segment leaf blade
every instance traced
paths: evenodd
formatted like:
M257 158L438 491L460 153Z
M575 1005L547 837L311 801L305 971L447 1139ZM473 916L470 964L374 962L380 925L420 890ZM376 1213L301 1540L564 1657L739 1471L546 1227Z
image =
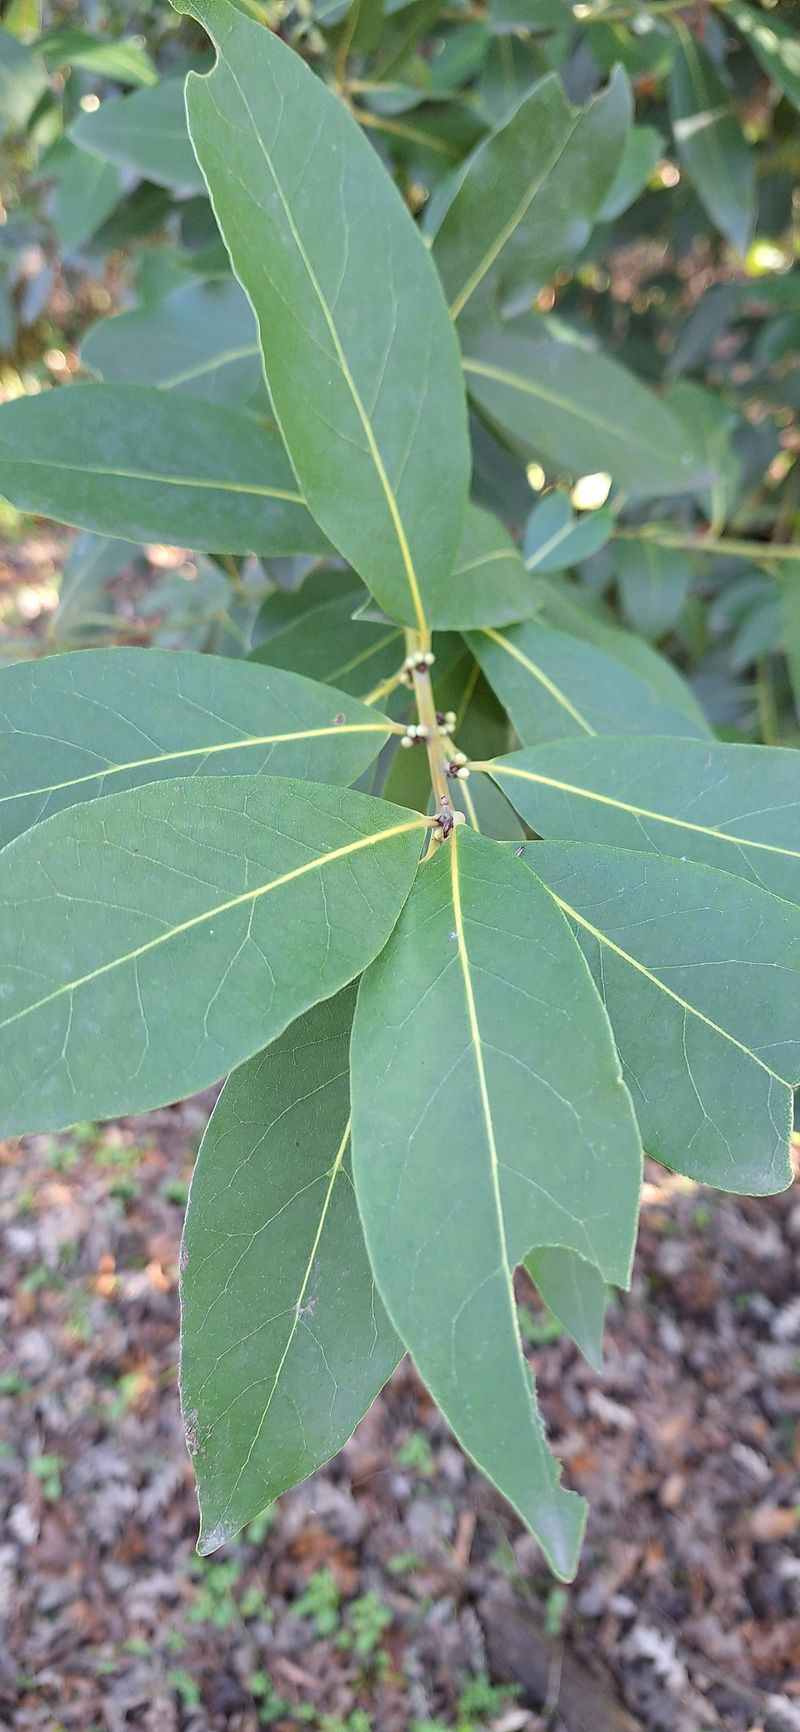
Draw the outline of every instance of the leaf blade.
M465 401L456 341L435 271L419 233L368 143L337 99L279 39L217 0L194 0L190 9L216 42L217 64L207 80L191 76L186 90L190 129L226 243L258 319L269 391L291 460L316 519L394 619L425 632L444 598L465 510L469 467ZM315 137L314 178L297 178L298 157L308 168L308 133ZM328 222L332 201L342 211L339 225Z
M205 1086L279 1034L291 1020L353 978L380 949L397 918L413 878L426 819L353 792L289 779L228 776L155 783L58 813L10 843L0 856L4 957L0 1099L5 1126L43 1127L146 1109Z
M78 651L0 670L0 845L66 806L175 775L253 773L349 783L359 776L387 740L392 724L354 699L295 674L193 653L150 648Z
M181 1361L182 1408L197 1480L201 1517L200 1552L205 1556L231 1537L280 1493L319 1467L342 1447L403 1353L374 1287L345 1156L349 1132L348 1048L356 993L352 986L300 1017L271 1047L233 1072L214 1107L194 1168L181 1255L182 1344Z

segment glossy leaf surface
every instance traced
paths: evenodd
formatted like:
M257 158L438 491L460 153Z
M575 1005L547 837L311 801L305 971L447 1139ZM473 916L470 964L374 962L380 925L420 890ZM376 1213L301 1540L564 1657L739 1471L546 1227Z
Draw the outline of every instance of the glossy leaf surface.
M465 402L456 341L435 270L419 232L366 139L336 96L277 37L220 0L193 0L192 11L212 36L219 58L210 78L189 78L187 101L191 134L235 268L256 310L271 398L297 476L315 517L392 617L411 627L437 623L441 607L449 604L449 580L461 532L469 471Z
M179 546L216 551L279 554L326 551L328 545L305 507L278 435L254 418L142 384L83 385L8 402L0 410L0 489L19 509L32 511L108 535L139 542L171 542Z
M390 723L352 698L289 672L243 665L224 658L154 649L114 649L83 652L23 663L0 671L0 844L64 807L169 777L263 773L347 784L357 779L388 738Z
M352 987L301 1016L269 1049L233 1071L215 1107L194 1168L181 1257L182 1333L182 1405L201 1509L200 1552L209 1553L234 1535L280 1493L319 1467L342 1446L395 1366L402 1350L376 1291L368 1261L349 1168L349 1042L356 996Z
M800 966L800 909L728 873L682 861L591 845L545 842L534 845L535 868L575 926L606 1004L647 1151L661 1162L703 1182L733 1191L767 1195L790 1183L791 1090L800 1075L800 1025L797 1012Z
M606 89L584 110L572 108L557 77L551 75L537 83L506 122L477 147L460 172L458 187L437 231L433 249L453 317L457 319L483 287L491 285L502 295L538 286L580 253L590 235L592 222L614 178L631 112L630 86L620 70Z
M232 278L188 283L154 304L98 321L90 330L81 347L81 363L108 381L123 381L160 386L237 408L254 398L261 382L260 351L252 311L239 285Z
M670 81L670 110L674 136L680 157L690 172L698 196L712 221L739 252L744 252L751 237L756 211L755 163L732 107L729 90L711 58L682 22L676 22L677 42Z
M281 778L199 777L153 784L64 811L11 842L0 856L0 892L3 995L0 1001L0 1122L10 1132L148 1109L204 1087L274 1038L297 1016L359 974L382 946L395 923L413 878L425 821L355 792Z
M745 878L800 906L800 781L796 754L791 750L674 739L650 741L616 738L552 743L535 751L518 752L495 762L493 774L527 822L542 835L568 840L600 842L693 860Z
M532 1527L558 1574L571 1575L582 1523L580 1503L558 1487L531 1395L530 1375L521 1356L511 1281L513 1268L535 1244L576 1246L627 1281L638 1203L641 1159L638 1134L601 1008L562 922L551 918L544 889L511 850L457 827L450 841L423 865L395 935L361 984L352 1045L354 1175L372 1267L389 1314L456 1435ZM499 1406L505 1414L502 1428L492 1423Z
M107 161L136 172L155 184L184 192L201 191L203 184L187 132L182 83L179 79L166 79L149 88L143 88L128 95L109 98L94 111L81 114L72 127L71 136L84 149Z
M500 631L490 627L468 635L468 640L491 685L507 709L520 740L526 745L576 735L586 738L598 733L695 734L701 731L690 718L662 700L645 681L591 645L533 619Z
M560 1248L542 1248L529 1253L525 1260L525 1266L546 1305L563 1326L595 1370L603 1371L603 1328L608 1297L608 1288L596 1266L574 1253Z

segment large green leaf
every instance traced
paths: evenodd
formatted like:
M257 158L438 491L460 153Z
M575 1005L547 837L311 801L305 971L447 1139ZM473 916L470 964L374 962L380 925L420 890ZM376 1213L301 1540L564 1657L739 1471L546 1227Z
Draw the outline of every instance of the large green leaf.
M787 96L794 107L800 109L800 32L783 22L775 7L765 12L744 3L744 0L726 0L726 16L745 38L758 61L773 83Z
M545 1247L531 1252L525 1257L525 1266L545 1303L570 1335L595 1370L603 1371L603 1330L609 1290L596 1266L573 1252L562 1249Z
M203 181L193 153L186 125L182 83L179 79L165 79L150 87L143 88L128 95L108 98L94 111L81 114L72 127L70 136L81 147L104 160L138 173L149 181L184 193L203 190Z
M95 73L124 85L155 85L158 81L158 74L140 38L106 40L91 31L68 27L52 30L40 39L39 48L46 66L50 71L57 71L60 67L77 68Z
M291 673L245 665L220 657L152 649L94 650L22 663L0 671L0 844L63 807L168 777L236 773L268 774L347 784L355 780L378 753L393 725L351 697Z
M341 1447L395 1366L402 1350L376 1291L367 1257L349 1169L349 1043L356 993L351 986L294 1022L276 1042L231 1075L214 1109L193 1174L181 1256L182 1326L182 1403L201 1509L200 1553L209 1553L234 1535L280 1493L319 1467Z
M25 127L36 105L48 87L49 82L46 69L38 53L20 42L7 30L0 28L0 126L4 132L15 132Z
M523 546L525 567L531 572L544 573L563 570L587 559L605 545L613 533L614 519L610 511L603 509L589 511L577 516L573 511L567 494L554 490L547 494L536 504L526 524Z
M751 237L756 213L755 161L731 105L730 92L709 54L701 47L683 21L674 21L677 40L669 84L671 121L677 149L691 176L697 195L711 220L739 252L745 251Z
M504 295L534 289L578 255L588 240L593 220L613 181L631 114L631 92L625 73L618 69L610 85L584 109L572 108L555 73L540 81L501 128L479 144L458 175L458 186L434 238L434 253L453 317L457 319L482 285L491 284Z
M433 264L418 230L372 148L338 99L272 32L243 17L225 0L193 0L190 9L212 36L219 56L212 76L188 80L187 106L192 137L235 268L257 312L270 395L296 473L314 516L394 619L422 629L452 607L450 580L464 516L469 468L465 397L455 336Z
M565 840L602 842L701 862L745 878L800 906L800 777L796 751L695 740L607 738L562 741L502 758L493 763L492 774L526 821L540 834Z
M248 404L262 384L260 354L252 311L239 285L231 278L190 281L155 303L96 322L81 345L81 364L106 380L155 385L237 408Z
M6 1133L149 1109L205 1086L273 1039L298 1015L354 978L376 955L394 925L413 878L425 820L356 792L276 777L230 776L155 783L64 810L11 842L0 856L0 1049L0 1121Z
M606 471L620 488L655 497L688 491L697 475L699 466L683 430L657 396L615 360L577 345L500 331L471 342L464 363L470 394L491 420L523 454L575 476Z
M143 384L78 385L9 402L0 408L0 490L19 508L137 543L168 542L200 550L273 554L325 551L328 545L305 507L278 435L255 418Z
M352 1046L354 1176L370 1259L387 1311L458 1438L532 1528L558 1574L572 1575L582 1526L581 1503L559 1488L546 1447L518 1337L511 1276L514 1266L537 1244L575 1248L627 1283L637 1216L641 1154L639 1137L605 1018L563 921L551 919L546 892L510 849L456 826L450 841L424 863L395 934L360 986Z
M596 734L700 734L700 726L660 697L645 680L588 643L532 619L499 631L488 627L466 636L490 683L506 707L520 740L526 745L576 735L586 738Z
M543 842L531 845L532 862L565 914L572 919L603 996L648 1153L699 1181L737 1192L768 1194L790 1183L791 1089L800 1076L800 910L769 892L724 872L692 862L578 843Z

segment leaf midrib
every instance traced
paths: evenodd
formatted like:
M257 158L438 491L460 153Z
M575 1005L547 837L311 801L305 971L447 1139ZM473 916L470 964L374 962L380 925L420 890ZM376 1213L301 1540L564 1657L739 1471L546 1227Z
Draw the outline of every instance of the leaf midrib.
M299 492L260 485L213 478L204 478L157 474L110 466L94 465L86 462L72 463L49 458L45 459L27 455L16 459L12 456L8 461L22 468L42 468L76 474L109 477L176 487L185 487L278 499L305 507L306 501Z
M791 1088L795 1085L791 1080L780 1075L743 1042L690 1003L643 964L620 946L562 898L543 880L550 896L563 913L586 931L600 944L626 963L679 1006L684 1013L691 1016L732 1045L756 1064L769 1076L783 1086Z
M607 421L583 404L561 396L557 393L519 374L473 357L463 356L462 365L464 372L490 379L538 399L552 407L559 408L616 440L620 438L620 427ZM658 457L663 463L664 453L662 445L652 444L637 432L636 445L653 457ZM659 408L666 413L664 406L655 398Z
M320 856L293 869L264 884L245 891L180 923L122 955L114 958L75 980L64 983L39 999L0 1021L0 1031L20 1021L63 996L73 994L81 988L171 941L184 933L242 906L253 905L263 896L314 871L320 870L336 861L397 836L429 827L427 818L420 818L379 831Z
M595 737L597 732L566 695L546 673L505 636L500 632L488 627L482 627L481 632L521 664L561 707L567 711L587 735Z
M740 847L752 848L799 860L800 850L760 841L628 803L617 797L603 794L536 772L498 763L491 766L492 777L503 775L545 786L623 811L634 817L662 823Z
M427 642L429 630L410 547L396 497L387 473L373 427L355 382L332 312L308 255L272 159L261 136L251 107L233 66L224 53L222 45L216 42L219 58L226 66L251 124L254 138L270 174L283 210L287 224L318 302L338 359L342 374L357 412L384 495L396 535L418 629Z
M196 757L201 758L226 752L332 736L366 733L386 733L393 730L390 724L374 723L344 724L263 736L249 736L238 740L163 752L150 757L119 764L110 764L101 769L51 785L19 790L9 794L0 794L0 805L18 800L54 793L119 774ZM74 750L86 749L75 743Z

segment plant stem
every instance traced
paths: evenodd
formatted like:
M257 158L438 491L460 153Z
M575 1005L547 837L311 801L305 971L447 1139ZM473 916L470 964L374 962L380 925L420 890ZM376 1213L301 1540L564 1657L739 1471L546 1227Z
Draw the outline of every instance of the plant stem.
M445 742L439 732L432 686L430 668L420 663L411 671L419 724L425 728L425 741L437 819L454 820L454 811L449 792L446 772ZM424 651L419 634L406 631L407 651L409 655L422 655Z
M664 547L682 549L700 554L727 557L741 557L761 561L783 560L790 559L800 562L800 550L784 544L732 537L698 536L687 533L650 529L646 524L637 529L617 529L614 539L650 540Z

